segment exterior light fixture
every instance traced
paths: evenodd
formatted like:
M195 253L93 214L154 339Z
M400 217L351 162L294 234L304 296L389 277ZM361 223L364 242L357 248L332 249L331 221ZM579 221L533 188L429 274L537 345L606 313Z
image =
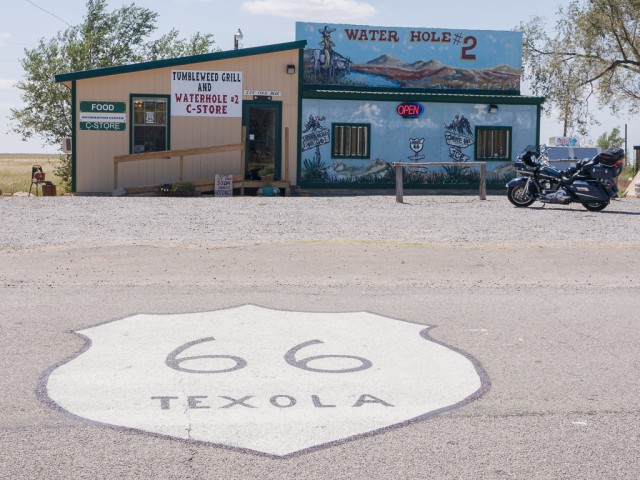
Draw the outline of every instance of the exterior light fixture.
M237 31L234 35L234 50L236 50L240 48L240 42L243 38L243 35L239 27Z
M286 70L287 74L295 74L296 70L296 69L295 65L291 64L288 64Z
M489 107L488 111L490 114L494 114L498 113L498 106L494 104L490 104Z

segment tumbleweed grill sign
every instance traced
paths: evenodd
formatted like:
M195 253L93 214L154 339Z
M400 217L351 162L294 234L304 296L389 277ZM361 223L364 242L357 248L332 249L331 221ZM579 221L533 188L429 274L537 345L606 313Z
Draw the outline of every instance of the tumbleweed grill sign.
M242 71L188 71L174 70L171 74L171 116L201 117L217 117L238 118L242 116Z
M41 393L58 406L79 417L104 424L281 457L423 419L479 396L486 388L480 367L465 355L429 339L426 327L364 312L338 313L318 313L279 311L248 305L231 309L201 313L165 315L136 315L77 332L87 340L87 346L77 357L57 367L42 379Z

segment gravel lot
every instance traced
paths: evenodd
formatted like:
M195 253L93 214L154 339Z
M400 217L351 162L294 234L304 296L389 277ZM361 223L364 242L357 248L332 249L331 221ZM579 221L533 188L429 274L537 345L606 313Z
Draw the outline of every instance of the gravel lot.
M601 213L588 212L579 205L560 206L536 204L532 207L521 209L513 207L504 196L490 196L485 202L471 196L405 196L405 204L399 204L390 196L272 198L251 197L219 198L126 198L66 196L53 198L0 197L0 248L5 251L62 246L161 245L213 246L248 245L269 242L352 240L371 242L459 245L486 243L508 245L565 245L579 243L640 243L640 200L634 198L617 200Z
M473 196L406 196L403 205L392 196L227 198L0 197L0 349L3 366L0 388L0 478L110 479L307 479L312 480L465 479L570 480L637 479L640 468L640 331L637 327L640 308L640 199L621 199L597 214L576 205L515 209L502 194L482 201ZM213 311L249 304L278 310L308 312L368 312L432 327L432 338L474 357L486 373L486 391L481 397L428 420L280 459L92 423L55 408L44 393L45 372L82 352L84 343L75 332L140 313L173 314ZM295 393L287 375L274 375L274 393ZM248 387L232 394L234 398L255 393ZM242 337L259 343L268 338L259 334ZM229 394L202 387L203 394L212 396ZM158 394L151 375L149 396Z

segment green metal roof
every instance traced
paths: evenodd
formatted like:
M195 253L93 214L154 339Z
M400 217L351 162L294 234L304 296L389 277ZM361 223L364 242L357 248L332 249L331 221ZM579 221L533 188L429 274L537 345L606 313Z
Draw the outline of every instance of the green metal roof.
M227 51L216 52L192 56L161 60L118 66L61 74L56 75L55 79L57 83L85 79L142 71L212 61L245 57L304 48L307 42L305 40L299 41Z
M495 103L529 105L539 105L546 101L544 97L525 96L516 94L482 93L464 93L460 91L445 93L435 93L431 91L405 91L398 89L373 90L369 89L358 90L328 89L309 88L308 87L302 91L302 98L321 98L328 99L332 98L341 99L364 100L378 97L382 100L396 100L407 101L411 99L420 99L433 102L449 102L454 100L458 103Z

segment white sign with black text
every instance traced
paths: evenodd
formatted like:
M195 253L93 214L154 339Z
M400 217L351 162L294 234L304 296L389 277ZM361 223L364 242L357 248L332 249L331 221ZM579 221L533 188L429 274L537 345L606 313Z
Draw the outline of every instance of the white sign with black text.
M242 72L236 71L175 71L171 71L171 116L228 117L242 117Z
M214 193L216 197L224 197L233 196L233 175L226 175L216 174L215 177Z
M278 97L282 96L282 92L277 90L244 90L244 95L247 96L263 96Z
M53 369L43 380L45 393L56 405L78 417L109 425L282 457L424 419L477 398L489 387L480 366L469 356L432 340L427 333L428 327L365 312L331 313L280 311L249 305L217 311L198 313L158 315L140 314L76 332L87 342L77 357Z

